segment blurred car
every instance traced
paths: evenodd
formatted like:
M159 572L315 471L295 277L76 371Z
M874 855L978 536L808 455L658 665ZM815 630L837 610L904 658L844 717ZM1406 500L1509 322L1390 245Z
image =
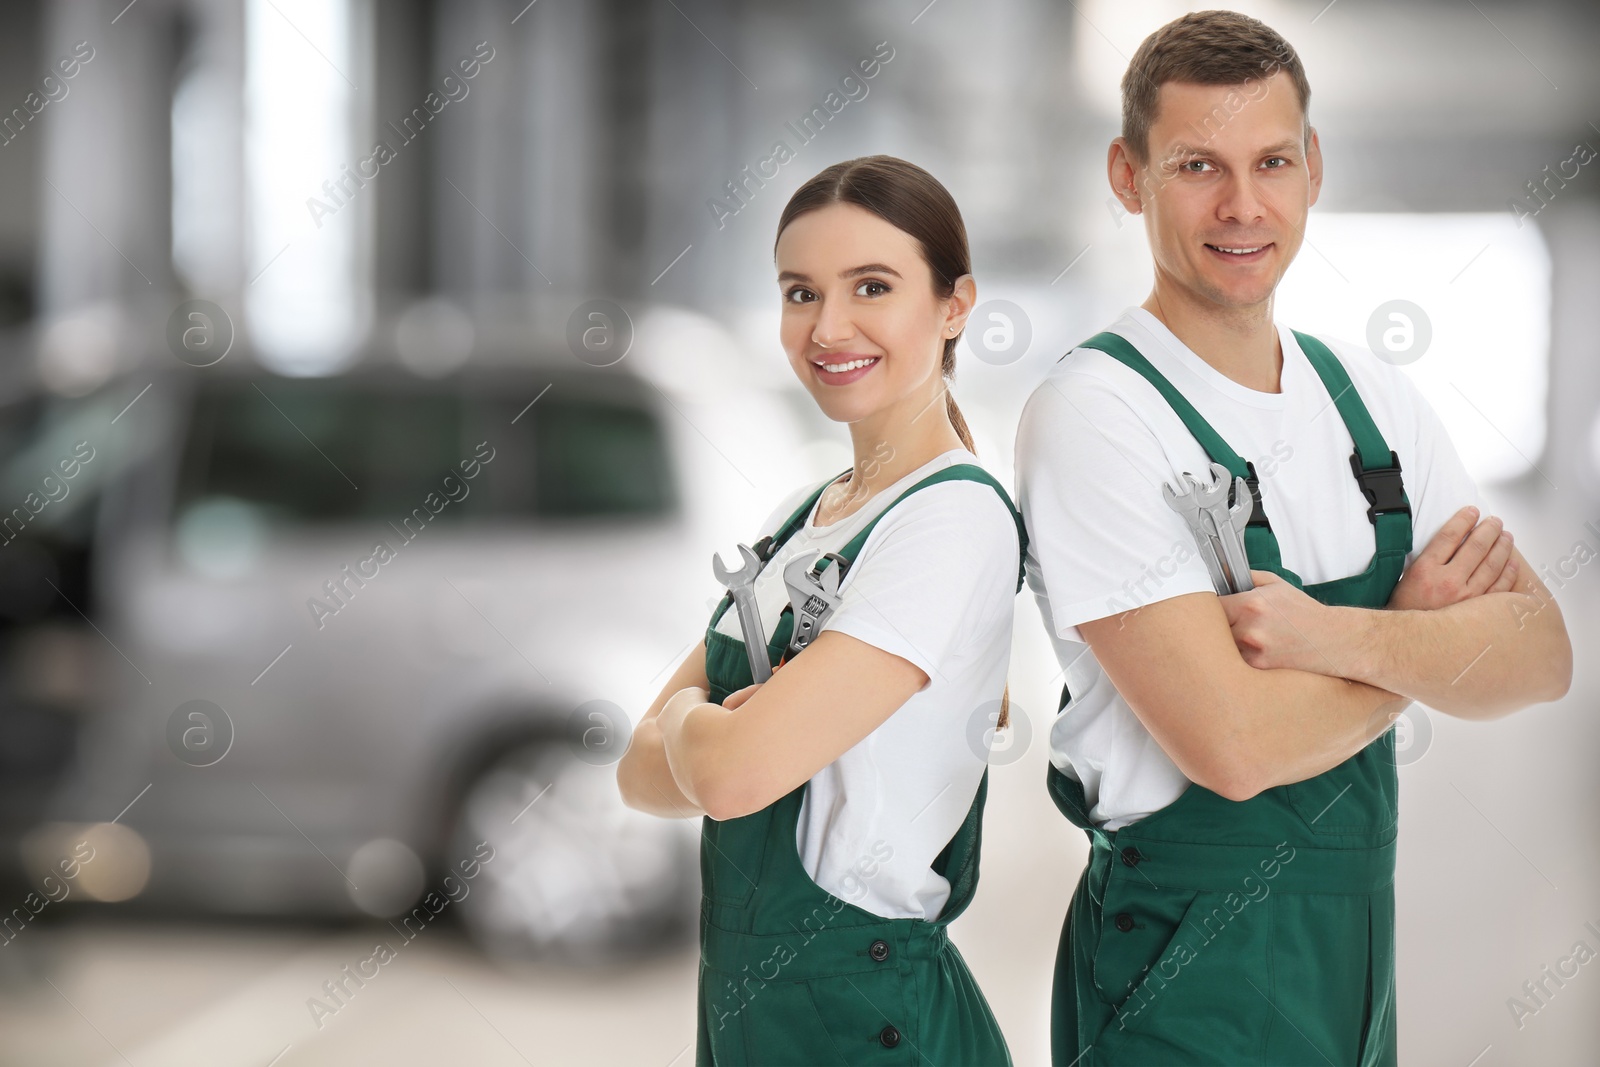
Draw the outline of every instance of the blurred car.
M51 807L53 834L40 854L70 850L69 836L92 836L99 848L76 878L81 895L184 913L401 916L423 906L456 912L485 950L503 956L612 956L640 951L689 929L697 890L696 823L648 818L621 805L613 772L635 718L698 637L710 567L685 561L707 507L704 479L685 458L684 410L646 379L561 356L514 367L470 367L432 379L385 367L325 379L281 378L256 368L164 375L120 421L119 472L100 492L92 582L105 643L80 750Z
M87 699L84 665L98 637L72 606L83 601L87 582L88 546L92 529L93 493L81 491L83 479L63 479L53 464L61 438L48 397L33 389L15 388L0 404L0 844L0 886L19 901L27 890L18 845L44 815L51 789L72 760L79 720Z

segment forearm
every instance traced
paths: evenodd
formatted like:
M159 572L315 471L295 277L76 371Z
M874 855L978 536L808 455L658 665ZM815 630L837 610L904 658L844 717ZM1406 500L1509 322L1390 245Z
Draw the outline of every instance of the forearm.
M743 797L738 795L742 776L733 772L741 765L739 743L734 712L719 704L707 702L702 691L686 692L672 698L662 712L659 721L664 757L673 779L685 797L705 813L718 820L746 813Z
M1490 593L1433 610L1330 609L1336 650L1331 656L1344 676L1402 694L1447 714L1470 719L1496 718L1534 703L1559 699L1571 684L1572 652L1561 611L1547 591L1534 590Z
M624 801L628 806L647 813L668 818L684 818L701 816L706 812L686 796L675 780L667 759L664 743L656 716L650 714L635 728L629 748L618 765L618 784Z
M1290 667L1262 668L1243 658L1223 612L1228 603L1206 592L1175 597L1143 608L1130 626L1118 615L1079 624L1108 677L1164 751L1190 780L1232 800L1245 800L1268 788L1311 778L1344 762L1389 728L1410 700L1373 686Z
M1230 799L1244 800L1269 787L1305 780L1341 764L1383 733L1411 702L1406 698L1367 684L1291 669L1258 670L1240 662L1219 675L1206 714L1183 718L1199 729L1173 746L1158 736L1168 753L1178 750L1198 754L1193 767L1180 766L1187 776Z

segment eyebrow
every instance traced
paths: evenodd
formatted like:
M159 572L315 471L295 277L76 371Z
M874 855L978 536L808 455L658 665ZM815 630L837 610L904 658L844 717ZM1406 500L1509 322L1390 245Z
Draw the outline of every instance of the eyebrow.
M1298 151L1303 147L1300 141L1293 139L1288 139L1258 150L1257 155L1285 154ZM1209 150L1204 147L1195 147L1179 142L1172 145L1168 153L1168 157L1183 155L1206 155Z
M886 265L874 263L855 267L840 272L838 276L841 280L873 273L890 275L898 279L903 278L899 273ZM791 281L809 282L813 280L807 275L794 271L782 271L778 277L778 282Z

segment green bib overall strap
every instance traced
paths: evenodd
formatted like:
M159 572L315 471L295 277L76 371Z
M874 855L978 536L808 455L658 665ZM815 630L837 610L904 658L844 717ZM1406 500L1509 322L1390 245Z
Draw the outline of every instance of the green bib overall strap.
M963 480L977 481L990 485L996 492L1009 511L1017 530L1019 541L1019 569L1016 590L1021 591L1025 578L1025 560L1028 541L1023 518L1002 486L984 469L976 465L963 463L944 468L922 479L907 489L892 503L862 529L839 553L845 560L841 565L841 583L850 563L856 558L879 519L898 503L914 492L931 485L946 481ZM830 558L825 557L819 562L818 573L826 568Z
M836 553L826 553L816 561L813 571L820 574L836 561L841 569L841 585L850 567L879 521L897 504L916 491L941 482L963 480L982 482L994 489L1011 514L1019 538L1019 566L1016 591L1020 592L1025 581L1025 564L1028 541L1024 520L1005 489L983 468L974 464L961 463L936 471L907 488ZM840 477L849 473L848 469L821 486L809 496L773 534L764 536L751 547L764 565L802 526L823 492ZM711 623L712 630L732 603L732 594L727 592L716 610ZM787 619L792 628L792 607L785 606L780 624Z
M1322 1062L1388 1067L1396 1062L1393 881L1398 815L1398 783L1391 730L1324 773L1235 802L1193 782L1169 805L1112 831L1094 824L1082 782L1049 764L1047 790L1060 811L1089 835L1091 848L1062 929L1052 993L1052 1060L1058 1067L1142 1063L1255 1065ZM1375 553L1362 573L1306 586L1284 568L1251 465L1244 462L1171 383L1123 338L1106 332L1084 342L1135 369L1159 391L1213 460L1248 480L1255 507L1244 541L1251 568L1274 571L1322 603L1382 608L1392 593L1413 540L1409 504L1401 484L1398 457L1388 448L1340 362L1316 338L1295 334L1332 398L1355 444L1351 463L1374 527ZM1071 696L1064 688L1058 710L1067 709Z
M1291 331L1322 380L1353 439L1355 449L1350 458L1352 473L1369 505L1366 515L1375 528L1376 556L1386 558L1402 568L1413 543L1412 509L1404 489L1399 456L1386 443L1340 361L1315 337L1299 331Z
M725 820L702 819L700 945L696 1063L700 1067L772 1063L1011 1064L1000 1028L965 962L948 937L948 923L965 910L976 889L987 776L985 768L964 821L931 865L949 884L950 894L936 919L885 918L826 891L812 879L798 857L797 832L806 783L756 813ZM718 702L752 681L743 642L715 629L732 598L723 598L706 633L706 671L712 700ZM976 464L957 464L924 478L898 496L838 553L822 557L847 571L879 519L911 493L941 481L972 480L990 484L1007 504L1024 539L1021 518L1002 487ZM831 478L774 532L753 546L764 563L800 528ZM883 864L895 862L892 848L879 841L850 868L860 884L869 881ZM793 612L785 608L768 645L769 661L777 665L793 632Z
M1369 504L1368 517L1375 527L1375 566L1403 562L1412 541L1411 509L1404 489L1398 455L1388 446L1338 359L1316 337L1297 331L1292 332L1329 393L1352 438L1351 471ZM1225 466L1231 478L1245 477L1252 499L1252 515L1245 531L1245 545L1253 568L1274 571L1297 587L1304 587L1298 575L1283 566L1279 546L1262 502L1258 477L1252 463L1241 458L1190 403L1132 344L1113 332L1101 332L1078 346L1102 351L1139 373L1159 391L1213 461Z

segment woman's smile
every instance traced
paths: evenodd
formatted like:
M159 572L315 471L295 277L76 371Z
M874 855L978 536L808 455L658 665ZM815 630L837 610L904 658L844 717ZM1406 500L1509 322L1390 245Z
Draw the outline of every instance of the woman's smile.
M838 386L851 383L868 373L881 362L882 356L862 356L849 353L830 353L820 358L814 357L811 362L818 379L825 384Z

